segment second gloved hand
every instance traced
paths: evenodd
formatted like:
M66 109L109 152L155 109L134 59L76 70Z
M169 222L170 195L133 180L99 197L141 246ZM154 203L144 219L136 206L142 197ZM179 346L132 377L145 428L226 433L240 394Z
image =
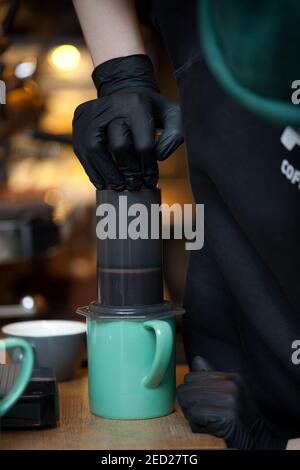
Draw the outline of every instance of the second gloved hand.
M265 449L277 449L284 450L288 440L274 435L258 412L254 402L242 379L238 374L215 371L211 370L205 360L199 356L193 359L192 372L185 376L184 384L178 387L177 394L178 400L186 417L189 422L193 432L206 433L214 435L225 440L228 447L244 450Z
M99 65L93 73L93 79L101 98L96 99L79 105L75 112L73 122L73 139L74 151L82 164L92 183L99 189L108 187L120 191L125 189L136 190L142 186L153 187L157 184L158 176L157 160L164 160L182 143L183 139L180 111L178 105L159 94L155 81L151 62L147 55L134 55L111 60ZM162 129L162 134L156 142L156 129Z

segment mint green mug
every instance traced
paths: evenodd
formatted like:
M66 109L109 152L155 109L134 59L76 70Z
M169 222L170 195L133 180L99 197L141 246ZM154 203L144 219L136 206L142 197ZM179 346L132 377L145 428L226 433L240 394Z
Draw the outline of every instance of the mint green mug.
M174 317L169 317L149 320L117 319L103 319L87 317L88 371L90 407L93 414L107 418L120 419L144 419L167 415L173 411L175 390L175 351L174 340L175 334Z
M32 348L28 342L20 338L8 338L0 340L0 351L2 350L19 348L23 350L23 355L22 366L19 374L16 381L9 392L0 401L0 417L4 416L15 403L21 395L26 387L30 379L32 372L34 362L34 358Z

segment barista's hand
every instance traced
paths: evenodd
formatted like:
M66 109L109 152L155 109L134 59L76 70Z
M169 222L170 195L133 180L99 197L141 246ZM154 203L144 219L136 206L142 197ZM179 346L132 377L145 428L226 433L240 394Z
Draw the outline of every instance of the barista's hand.
M193 372L187 374L183 385L179 386L177 393L178 399L186 418L189 422L193 432L208 433L224 439L229 448L246 449L285 449L287 440L274 436L258 413L254 403L241 377L237 374L213 371L202 357L195 357L192 366Z
M157 160L165 160L183 141L180 111L178 105L162 96L157 89L154 78L152 65L149 58L144 55L136 55L114 59L97 66L93 74L93 79L101 98L90 101L82 104L76 109L73 121L73 137L74 151L81 162L92 183L100 190L108 186L116 190L128 189L132 190L139 189L143 184L147 187L153 187L157 184L158 176ZM156 129L162 129L162 134L156 143Z

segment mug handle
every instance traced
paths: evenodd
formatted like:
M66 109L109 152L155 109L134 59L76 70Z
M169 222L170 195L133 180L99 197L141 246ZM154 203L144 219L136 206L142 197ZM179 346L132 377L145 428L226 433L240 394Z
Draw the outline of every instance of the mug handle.
M19 398L23 392L31 376L33 367L34 359L33 352L31 347L29 343L21 338L7 338L0 341L0 349L6 348L7 349L21 348L24 353L23 357L22 366L19 374L16 381L9 392L0 402L0 417L4 416Z
M149 373L143 380L143 384L145 387L152 388L158 387L163 379L171 358L173 347L173 332L172 328L168 322L160 320L150 320L143 324L144 328L148 330L154 330L156 337L156 346L154 358L151 369Z

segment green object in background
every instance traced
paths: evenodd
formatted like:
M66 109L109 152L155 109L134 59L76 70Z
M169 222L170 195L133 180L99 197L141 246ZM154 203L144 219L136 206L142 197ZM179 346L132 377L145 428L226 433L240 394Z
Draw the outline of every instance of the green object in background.
M175 352L174 339L175 335L174 318L170 317L165 319L139 320L108 320L91 318L87 318L88 366L89 394L91 412L96 415L114 419L146 419L166 415L173 411L175 391Z
M300 41L300 0L199 0L199 7L201 40L206 61L221 85L242 104L265 118L279 124L296 126L300 126L300 105L292 104L292 82L300 79L300 63L299 59Z
M34 360L34 357L32 349L28 342L20 338L7 338L0 341L0 350L20 348L23 352L22 366L19 374L16 381L9 392L5 397L0 400L0 417L4 416L15 403L21 395L26 387L30 379L32 372Z

